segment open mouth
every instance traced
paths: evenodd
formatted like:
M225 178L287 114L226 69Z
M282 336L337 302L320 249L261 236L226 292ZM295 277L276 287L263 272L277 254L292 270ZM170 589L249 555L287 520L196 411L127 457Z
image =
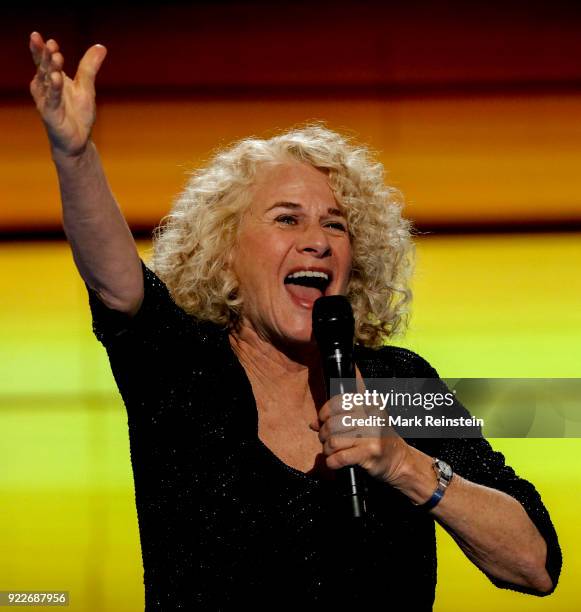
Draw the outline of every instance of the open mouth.
M330 273L321 271L301 270L292 273L286 276L284 282L289 293L296 303L304 307L310 308L316 299L324 295L331 282L332 278Z

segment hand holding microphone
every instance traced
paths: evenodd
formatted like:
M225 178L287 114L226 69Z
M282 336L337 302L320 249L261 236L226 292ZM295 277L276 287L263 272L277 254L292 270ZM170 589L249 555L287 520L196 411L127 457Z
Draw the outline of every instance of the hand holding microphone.
M396 488L404 489L409 479L409 468L413 463L414 449L389 425L363 427L344 425L344 415L364 417L377 412L373 406L366 406L360 410L361 414L356 415L354 411L346 411L342 406L341 396L346 393L357 393L355 367L353 355L354 321L350 303L343 295L320 297L313 306L313 331L320 350L327 387L327 395L330 399L319 412L319 439L323 443L328 467L338 469L345 493L349 500L353 517L362 517L366 512L363 469L371 476ZM332 390L330 383L333 378L334 382ZM357 422L354 417L350 422Z
M339 394L356 392L355 375L355 366L353 356L354 320L351 305L345 296L336 295L323 297L316 300L313 309L313 332L317 341L323 362L323 367L327 388L327 399L331 397L331 380L335 378L337 385L336 389ZM345 493L349 498L353 517L360 518L366 512L361 474L356 466L350 465L340 469L340 478L344 480Z

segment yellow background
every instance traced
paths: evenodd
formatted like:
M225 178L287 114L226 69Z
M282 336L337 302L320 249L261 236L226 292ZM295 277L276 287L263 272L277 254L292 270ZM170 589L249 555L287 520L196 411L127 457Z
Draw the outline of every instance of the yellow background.
M142 569L124 409L110 374L105 352L92 335L86 294L65 243L0 243L0 267L3 279L0 313L0 589L69 589L72 611L133 611L143 609ZM579 233L426 237L419 239L414 312L411 329L403 344L425 356L445 376L557 377L578 376L581 362L581 313L579 307L581 254ZM493 440L519 474L531 480L540 491L559 533L565 564L557 592L545 599L498 590L467 560L445 532L438 528L439 571L435 612L465 611L575 611L581 602L579 508L581 504L581 440L573 439ZM149 245L140 243L143 255Z

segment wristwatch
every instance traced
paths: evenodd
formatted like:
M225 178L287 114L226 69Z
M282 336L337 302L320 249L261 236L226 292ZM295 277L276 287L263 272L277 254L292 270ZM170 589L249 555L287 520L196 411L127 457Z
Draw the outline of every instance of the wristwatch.
M433 508L439 503L451 481L453 476L453 471L449 464L441 460L436 458L432 464L438 479L438 485L431 498L423 504L420 504L419 507L426 510L429 510Z

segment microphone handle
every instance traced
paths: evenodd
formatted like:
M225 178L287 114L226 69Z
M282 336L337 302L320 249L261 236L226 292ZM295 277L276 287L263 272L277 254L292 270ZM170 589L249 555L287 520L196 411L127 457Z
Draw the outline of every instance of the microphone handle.
M335 349L334 354L330 356L325 360L325 364L327 387L327 394L328 400L331 396L331 379L336 379L339 394L356 392L355 374L353 364L352 355L342 353L339 349ZM361 518L366 512L366 507L361 469L359 466L346 466L338 470L338 475L344 489L348 495L353 518Z

